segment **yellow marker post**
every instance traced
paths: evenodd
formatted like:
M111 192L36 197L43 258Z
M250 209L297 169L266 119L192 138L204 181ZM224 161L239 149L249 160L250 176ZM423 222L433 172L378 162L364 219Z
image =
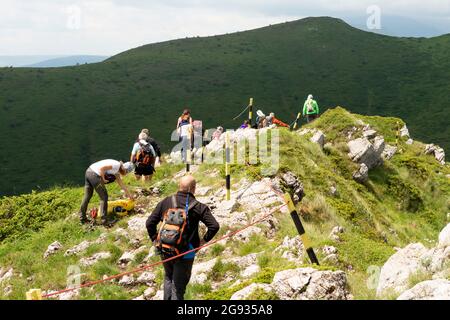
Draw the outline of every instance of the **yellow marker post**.
M226 183L226 200L230 200L231 198L231 186L230 167L230 161L231 163L230 154L230 141L229 132L226 132L225 155L225 163Z
M250 98L249 105L249 115L248 122L249 120L249 125L252 126L253 110L253 98Z
M26 299L29 300L43 300L42 297L42 290L40 289L32 289L27 292L26 293Z
M291 217L293 220L297 230L301 238L304 247L307 253L310 260L313 264L319 265L319 262L317 258L304 228L301 221L291 197L287 192L284 196L284 199L287 205L290 212Z
M293 130L296 130L298 126L298 122L301 117L301 113L299 112L296 118L293 128Z

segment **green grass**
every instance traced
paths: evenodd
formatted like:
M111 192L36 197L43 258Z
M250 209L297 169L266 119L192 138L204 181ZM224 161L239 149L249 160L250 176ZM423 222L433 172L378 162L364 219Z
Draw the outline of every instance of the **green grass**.
M248 102L250 96L255 97L255 106L267 113L273 111L285 122L292 123L308 94L313 93L317 98L322 111L334 106L344 104L351 111L363 114L401 117L408 124L413 137L440 144L448 150L450 145L448 106L449 35L430 39L398 38L369 33L353 28L340 20L329 18L308 18L249 31L211 37L182 39L148 45L124 52L101 63L61 68L36 69L32 68L0 68L0 136L4 137L0 149L2 156L0 195L18 194L62 184L81 185L85 168L96 160L107 158L128 159L132 144L141 128L148 127L167 152L175 144L168 139L184 106L192 108L194 118L203 120L204 128L213 128L219 125L236 129L244 119L232 120ZM336 136L343 127L352 122L351 118L343 117L329 119ZM378 128L376 118L368 121Z

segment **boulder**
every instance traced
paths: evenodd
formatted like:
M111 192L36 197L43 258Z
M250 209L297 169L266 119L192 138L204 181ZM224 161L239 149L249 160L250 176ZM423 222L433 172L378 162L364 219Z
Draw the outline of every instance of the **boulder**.
M230 263L235 264L239 267L242 268L246 268L255 264L256 264L258 254L256 253L252 253L242 257L236 257L224 260L222 261L225 263Z
M89 241L86 240L84 241L70 249L69 249L65 252L64 256L78 255L88 249L91 244Z
M450 223L440 232L439 237L438 247L439 246L441 248L449 247L450 245Z
M154 273L149 271L145 271L137 278L136 282L139 284L144 284L148 286L154 285L156 277Z
M242 278L250 278L252 277L261 271L261 269L258 265L254 264L253 264L244 269L240 274Z
M14 273L14 272L13 268L0 268L0 284L7 281L13 277Z
M443 149L433 144L429 144L425 146L425 154L430 155L434 155L435 158L440 164L445 165L445 153Z
M291 190L291 192L293 195L293 199L294 203L297 203L301 201L305 195L304 188L303 184L302 183L299 179L294 173L289 171L283 174L281 183Z
M381 156L384 150L385 144L384 139L379 136L375 138L373 145L367 138L359 138L348 142L348 146L350 151L348 155L354 162L362 164L363 162L370 169L375 167L381 164L382 160Z
M335 241L339 241L341 240L339 236L339 235L344 233L344 228L340 226L335 226L331 231L329 237L331 240Z
M397 150L397 147L395 146L385 145L385 148L382 154L383 159L388 160L392 159L392 157L396 154Z
M162 290L158 290L155 295L151 298L149 299L152 300L163 300L164 298L164 291Z
M398 298L398 300L450 300L450 281L442 279L437 279L435 280L430 280L422 282L416 285L412 288L402 293Z
M282 257L292 262L299 263L300 263L303 258L303 244L301 240L300 236L296 236L293 238L289 238L287 235L283 240L282 244L275 249L274 252L282 253Z
M369 169L365 163L361 163L360 166L359 170L355 171L353 174L353 179L357 182L362 184L368 181L369 177L368 172L369 174Z
M80 259L79 264L84 267L86 267L91 266L95 264L99 261L101 260L108 259L111 257L111 253L109 252L100 252L95 254L90 257Z
M310 139L310 141L317 144L323 149L325 142L325 136L323 132L319 130L318 129Z
M252 284L238 291L231 296L230 300L245 300L247 299L254 293L258 290L263 290L268 293L272 291L272 287L268 284L256 283L252 283Z
M313 268L299 268L277 272L275 275L271 285L275 292L280 298L282 300L343 300L350 299L351 296L347 288L347 281L345 273L342 271L319 271Z
M217 261L217 257L213 259L205 262L199 263L195 263L193 266L191 274L191 278L190 283L195 284L201 284L205 282L207 278L207 274L212 270Z
M330 196L331 194L334 198L335 197L339 196L339 193L336 187L337 186L331 186L330 189Z
M421 258L428 251L421 243L414 243L416 244L411 244L400 250L390 257L381 269L377 290L377 295L380 296L386 293L390 293L391 292L400 293L408 289L409 279L412 275L420 272L423 268Z
M62 244L60 242L56 241L51 244L50 244L44 254L44 259L47 259L49 256L54 254L62 248Z
M118 284L122 286L128 287L133 286L137 283L136 282L135 279L133 275L125 275L120 279Z
M233 236L233 238L240 242L246 243L250 241L251 236L262 233L262 229L258 227L254 226L250 226L252 227L247 228Z
M410 136L409 130L408 129L406 125L404 125L400 130L400 137L405 137L409 138Z
M408 145L412 145L414 142L414 140L410 138L406 141L407 146Z
M146 300L150 300L154 297L157 292L156 288L152 287L150 287L146 289L143 294L143 299Z
M366 139L371 139L375 138L375 137L377 133L377 131L372 129L368 129L368 130L363 131L363 137L368 138Z
M421 261L422 265L426 270L429 274L435 274L441 272L446 267L446 263L450 262L450 246L446 247L441 247L433 248L421 256Z

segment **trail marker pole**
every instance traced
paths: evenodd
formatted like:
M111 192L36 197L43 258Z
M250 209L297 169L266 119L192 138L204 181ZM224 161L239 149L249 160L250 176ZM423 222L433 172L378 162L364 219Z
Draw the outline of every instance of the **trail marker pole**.
M230 166L230 161L231 163L230 155L230 138L228 130L225 134L226 134L225 151L225 163L226 183L226 200L230 200L231 198L231 185Z
M250 127L252 126L253 110L253 98L250 98L249 105L249 117L248 119Z
M294 204L290 195L290 194L286 193L284 196L284 199L290 211L291 218L293 219L295 225L298 232L300 236L304 247L307 253L310 260L313 264L319 265L319 262L312 247L309 239L307 236L304 228L301 221Z

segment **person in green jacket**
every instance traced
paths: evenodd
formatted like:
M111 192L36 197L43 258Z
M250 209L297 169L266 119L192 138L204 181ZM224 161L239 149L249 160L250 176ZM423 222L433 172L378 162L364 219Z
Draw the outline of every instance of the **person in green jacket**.
M313 95L310 94L304 104L303 111L303 115L306 116L307 120L308 123L312 121L318 117L319 115L319 107L316 101L313 99Z

